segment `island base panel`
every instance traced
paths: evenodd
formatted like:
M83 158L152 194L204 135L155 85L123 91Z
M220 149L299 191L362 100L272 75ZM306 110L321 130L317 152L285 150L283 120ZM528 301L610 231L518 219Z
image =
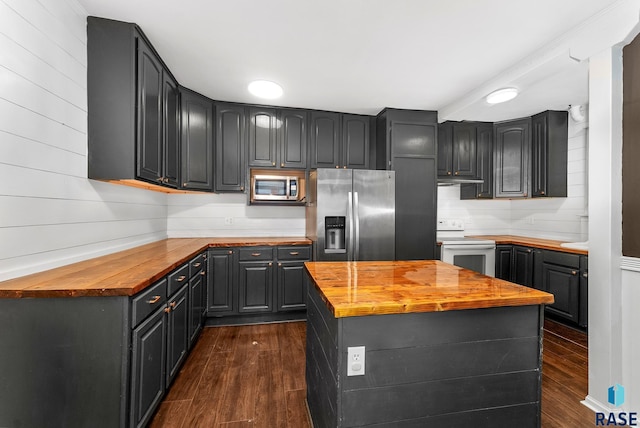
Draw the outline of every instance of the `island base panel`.
M315 287L309 287L307 322L307 400L314 427L388 426L407 427L486 427L503 426L540 427L540 415L543 307L539 305L488 308L450 311L334 318ZM366 346L365 376L346 376L347 350L348 346Z

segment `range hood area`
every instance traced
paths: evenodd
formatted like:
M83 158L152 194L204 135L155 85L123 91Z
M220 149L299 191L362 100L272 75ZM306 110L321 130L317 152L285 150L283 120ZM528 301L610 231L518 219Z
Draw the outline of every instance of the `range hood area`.
M453 178L438 178L437 181L438 186L450 186L458 184L484 184L484 179L468 178L457 178L451 177Z

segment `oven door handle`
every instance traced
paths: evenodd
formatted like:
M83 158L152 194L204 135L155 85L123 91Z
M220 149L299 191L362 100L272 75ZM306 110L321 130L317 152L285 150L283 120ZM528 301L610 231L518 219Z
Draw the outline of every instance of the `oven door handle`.
M478 251L487 250L495 250L495 245L489 245L491 244L484 245L470 244L454 245L450 245L442 244L442 250L456 251L457 250L480 250Z

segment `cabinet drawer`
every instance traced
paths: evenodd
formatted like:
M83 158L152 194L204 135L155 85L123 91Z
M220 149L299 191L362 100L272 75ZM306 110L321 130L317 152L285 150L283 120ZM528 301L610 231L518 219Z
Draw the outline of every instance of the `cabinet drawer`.
M165 304L167 300L167 279L162 279L162 280L136 296L132 300L132 329L140 323L149 315L154 311Z
M172 295L179 290L182 286L188 282L189 278L189 264L186 264L176 270L168 276L168 296Z
M245 248L239 250L239 261L256 261L273 260L273 248L255 247L257 248Z
M204 253L197 256L189 262L189 276L190 278L199 273L202 269L206 267L206 257L205 253Z
M576 269L580 269L580 256L576 254L567 253L548 250L542 251L543 261L546 262L551 263Z
M278 247L277 252L277 258L282 261L289 260L310 260L311 256L311 251L310 247L306 246L302 247L297 247L293 246L291 247Z

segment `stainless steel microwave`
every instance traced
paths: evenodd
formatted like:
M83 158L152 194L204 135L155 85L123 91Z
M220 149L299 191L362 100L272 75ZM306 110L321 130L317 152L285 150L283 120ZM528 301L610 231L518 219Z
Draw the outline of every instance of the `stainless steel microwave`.
M301 202L304 198L305 191L304 186L304 176L296 175L289 175L285 172L281 173L251 174L251 202Z

